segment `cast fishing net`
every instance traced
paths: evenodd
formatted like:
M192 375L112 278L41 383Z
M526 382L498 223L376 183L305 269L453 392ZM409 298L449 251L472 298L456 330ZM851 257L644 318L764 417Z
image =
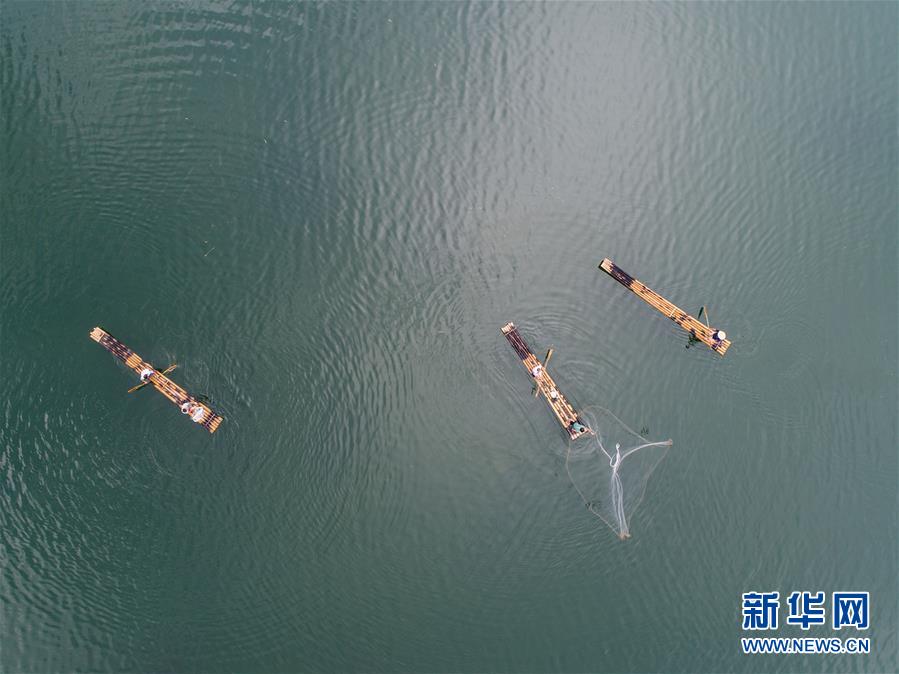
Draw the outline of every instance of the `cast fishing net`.
M645 495L648 479L664 457L673 441L650 441L628 427L607 409L597 407L584 409L580 416L596 435L584 436L569 443L565 463L568 477L589 511L607 525L622 539L630 537L629 520Z

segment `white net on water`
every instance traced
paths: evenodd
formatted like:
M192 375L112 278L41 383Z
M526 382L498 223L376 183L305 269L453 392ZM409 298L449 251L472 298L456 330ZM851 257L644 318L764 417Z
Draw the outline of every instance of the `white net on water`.
M608 410L600 407L583 409L580 416L595 434L570 442L567 450L565 465L568 477L589 511L604 522L622 539L630 538L629 519L644 498L649 477L665 456L673 440L651 441L629 428Z

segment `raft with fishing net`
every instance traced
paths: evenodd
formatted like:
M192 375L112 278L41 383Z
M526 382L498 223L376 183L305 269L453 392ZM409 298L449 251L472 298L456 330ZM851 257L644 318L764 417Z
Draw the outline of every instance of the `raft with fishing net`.
M553 349L548 350L545 364L540 361L523 339L514 323L510 322L500 329L518 356L526 370L530 373L534 381L537 393L542 395L550 407L553 413L571 440L592 433L591 429L584 423L567 399L561 392L546 368Z

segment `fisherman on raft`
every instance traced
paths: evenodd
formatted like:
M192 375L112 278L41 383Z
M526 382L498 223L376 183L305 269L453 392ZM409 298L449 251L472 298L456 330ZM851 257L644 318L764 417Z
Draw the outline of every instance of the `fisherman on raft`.
M194 422L198 423L202 422L205 414L205 410L201 405L192 403L189 401L185 401L180 407L182 413L190 416L190 417Z
M152 369L148 368L144 368L140 373L140 380L143 382L147 380L153 373L154 372Z
M569 429L571 433L576 434L582 433L586 431L587 427L581 423L578 419L576 419L570 423Z
M532 368L530 372L533 378L538 379L541 375L543 371L543 366L539 363L533 368Z

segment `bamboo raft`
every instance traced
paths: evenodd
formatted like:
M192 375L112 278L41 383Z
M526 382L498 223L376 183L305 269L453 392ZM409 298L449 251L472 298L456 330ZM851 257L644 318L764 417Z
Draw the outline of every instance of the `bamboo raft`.
M630 290L647 303L665 315L684 329L695 339L704 343L721 356L725 354L732 342L726 338L720 339L716 337L720 331L704 324L650 289L641 282L623 271L609 259L605 258L598 267Z
M141 380L151 384L193 421L207 429L211 433L215 433L223 418L215 413L210 407L189 395L185 390L135 353L129 348L99 327L95 327L90 334L91 338L105 348L139 375L149 370L149 374Z
M524 367L534 379L537 388L549 405L557 419L572 441L584 435L594 433L580 418L572 406L557 387L555 382L544 366L523 340L514 324L509 321L501 330L520 359ZM574 430L572 426L576 422L583 426L585 430ZM539 367L538 375L534 377L534 370Z

